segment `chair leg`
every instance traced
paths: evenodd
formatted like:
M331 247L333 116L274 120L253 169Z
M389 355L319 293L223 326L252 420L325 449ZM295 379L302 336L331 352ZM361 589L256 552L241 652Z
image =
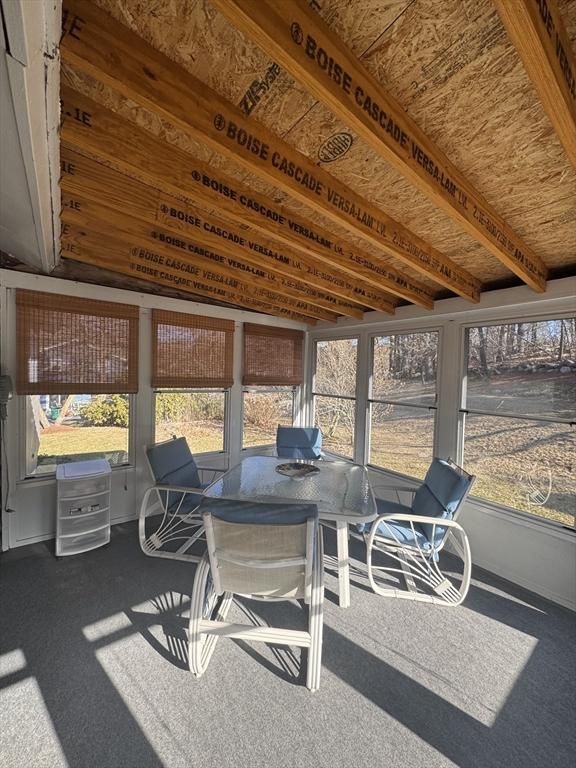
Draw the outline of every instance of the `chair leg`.
M161 521L157 529L148 536L146 530L146 514L143 504L139 516L139 541L142 552L148 556L169 559L173 559L188 562L200 562L201 555L188 554L187 550L196 542L204 536L204 528L201 520L198 515L193 512L183 517L169 514L165 509L162 515ZM178 549L171 551L162 548L171 541L179 544Z
M309 624L310 628L311 642L308 656L307 677L307 688L313 691L318 690L320 682L323 630L323 605L324 595L323 572L323 546L321 533L319 532L312 577L311 599L309 608L310 616Z
M231 593L225 593L220 597L215 593L211 576L209 560L206 554L199 564L196 571L192 593L189 627L189 664L191 672L198 678L202 676L208 665L218 639L218 635L211 635L201 631L201 619L210 619L216 613L215 620L224 620L232 603L233 597Z
M347 522L338 521L336 524L337 528L337 548L338 568L339 590L339 607L346 608L350 606L350 589L349 566L349 556L348 545L349 527Z

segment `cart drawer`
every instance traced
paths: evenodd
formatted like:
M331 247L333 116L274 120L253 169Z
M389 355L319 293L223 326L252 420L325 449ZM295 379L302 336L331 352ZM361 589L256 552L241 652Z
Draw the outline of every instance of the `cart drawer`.
M60 518L67 518L71 516L82 516L96 512L109 507L109 492L107 491L89 496L83 496L80 498L59 498L58 513Z
M59 531L59 535L65 536L76 533L77 534L94 531L96 529L100 529L104 526L108 525L109 521L109 509L105 508L97 512L91 514L77 515L71 515L60 520Z
M60 480L58 485L60 498L85 496L105 492L110 488L110 473L107 474L68 480Z
M87 551L103 545L109 542L110 538L110 527L107 525L99 530L84 534L80 534L75 536L63 537L57 539L56 548L56 556L71 555Z

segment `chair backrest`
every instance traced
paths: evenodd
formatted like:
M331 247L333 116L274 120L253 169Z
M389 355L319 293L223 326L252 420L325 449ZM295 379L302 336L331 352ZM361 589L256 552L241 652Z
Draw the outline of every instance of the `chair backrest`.
M283 458L306 459L312 460L321 458L322 438L322 434L320 428L296 427L287 427L278 425L276 440L277 456Z
M173 485L191 488L198 488L200 484L198 469L188 445L185 437L172 439L146 447L146 453L150 468L156 484L161 485Z
M467 473L450 459L444 459L434 458L427 472L423 483L415 494L412 505L412 513L420 515L431 516L446 519L455 519L476 477ZM421 524L421 528L431 543L437 546L441 543L448 529L444 527L430 524Z
M283 599L309 597L310 592L314 548L318 529L318 512L315 504L270 504L205 498L199 507L205 527L211 570L216 593L229 592L250 596Z

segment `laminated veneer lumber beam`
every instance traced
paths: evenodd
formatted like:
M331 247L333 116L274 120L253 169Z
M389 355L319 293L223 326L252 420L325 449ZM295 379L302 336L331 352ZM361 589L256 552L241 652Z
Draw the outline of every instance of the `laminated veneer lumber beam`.
M572 165L576 168L576 65L567 33L555 0L493 0L508 34L520 57Z
M318 271L329 267L331 275L351 278L357 288L364 287L366 294L364 304L373 308L369 291L389 292L426 308L433 308L433 298L428 288L381 259L350 245L307 219L292 213L273 201L210 167L174 146L165 143L70 88L64 85L61 92L64 117L61 132L64 154L68 149L90 154L165 194L213 209L217 208L223 216L243 226L248 225L264 235L306 255L308 263Z
M276 304L276 295L265 289L256 289L252 292L245 291L241 281L218 279L211 269L193 268L182 261L166 262L165 256L157 251L135 245L101 232L94 232L86 227L79 227L75 224L64 221L61 242L61 254L64 258L173 288L231 304L237 307L288 318L315 325L317 319L298 308L297 304L284 306Z
M383 312L393 313L394 307L388 295L358 281L352 280L349 275L327 270L320 264L300 255L277 250L276 244L264 239L252 237L249 230L228 224L196 207L141 183L63 146L61 151L62 167L61 185L63 190L77 197L86 198L112 208L112 215L117 211L147 223L150 231L160 227L179 236L190 237L194 243L199 243L226 255L229 266L247 263L246 272L266 272L270 280L277 279L281 285L288 286L287 280L297 284L300 292L305 291L307 295L319 295L324 298L327 294Z
M420 128L337 37L316 12L303 0L280 2L273 0L213 0L216 7L237 27L268 53L376 151L519 277L536 291L545 291L547 270L543 261L514 231L432 140Z
M479 281L453 261L324 170L263 126L245 116L240 109L223 98L129 30L92 4L83 0L67 0L61 55L68 64L92 76L221 153L339 223L349 231L366 239L438 283L473 301L479 298Z

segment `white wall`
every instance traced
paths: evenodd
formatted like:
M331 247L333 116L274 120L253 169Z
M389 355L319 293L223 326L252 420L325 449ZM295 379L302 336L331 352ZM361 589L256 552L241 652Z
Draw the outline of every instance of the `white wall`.
M230 393L230 416L228 420L228 449L226 453L202 454L199 466L225 467L238 462L242 456L259 450L242 451L242 386L241 381L242 341L243 321L304 329L301 324L268 316L142 294L9 271L0 269L0 373L11 375L14 382L16 373L16 339L14 293L19 288L132 304L140 307L139 392L135 395L130 424L133 459L131 466L114 468L112 475L112 522L136 518L143 493L150 484L142 447L154 441L153 391L151 385L151 309L155 308L232 319L236 322L235 337L234 384ZM8 479L4 460L2 464L2 486L5 492L9 479L10 495L6 506L13 511L2 513L2 544L4 550L55 536L56 483L54 477L26 479L23 465L25 432L24 398L15 397L9 402L5 433L8 462Z
M358 337L357 439L354 459L361 464L368 461L366 433L367 389L365 384L369 369L370 334L437 329L440 333L438 407L434 454L440 456L458 458L461 454L461 424L458 411L460 406L462 375L464 362L463 329L468 324L501 321L526 321L561 316L576 311L576 278L568 278L549 282L546 293L538 294L526 287L483 293L477 306L457 297L437 302L433 311L429 312L412 305L399 308L393 317L374 312L365 314L363 321L347 319L340 321L337 327L322 323L309 334L309 367L313 366L314 340L351 336ZM504 508L473 496L467 502L460 519L469 536L475 564L570 608L576 609L576 531L565 528L561 524L514 510ZM400 481L403 486L418 483L390 472L371 470L374 484Z

